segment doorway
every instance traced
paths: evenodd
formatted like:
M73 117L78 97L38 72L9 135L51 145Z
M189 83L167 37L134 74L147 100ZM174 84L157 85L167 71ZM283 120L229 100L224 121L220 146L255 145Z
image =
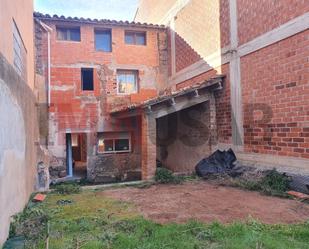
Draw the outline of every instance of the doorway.
M87 138L85 133L73 133L71 134L67 134L67 176L72 177L82 178L86 178L87 174Z

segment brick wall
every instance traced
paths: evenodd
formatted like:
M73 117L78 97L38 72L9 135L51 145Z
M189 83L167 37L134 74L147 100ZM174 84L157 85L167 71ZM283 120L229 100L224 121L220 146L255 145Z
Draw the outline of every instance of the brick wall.
M309 55L309 32L308 30L291 37L241 58L242 84L244 111L245 145L246 150L251 152L272 154L286 156L309 158L309 94L309 65L308 61Z
M108 114L110 110L123 105L127 105L133 102L141 102L157 95L158 90L163 88L166 82L167 72L166 66L167 62L166 34L164 30L150 29L136 29L140 31L147 31L147 46L141 46L128 45L124 43L124 30L132 30L132 28L119 27L119 26L112 27L112 52L99 52L95 51L94 42L94 29L99 27L92 25L81 25L81 42L60 41L56 39L56 25L62 24L55 22L46 22L54 31L51 35L51 105L50 112L55 114L54 118L58 120L59 130L63 131L68 128L73 129L96 129L100 118ZM117 88L116 73L117 69L127 69L138 70L139 92L129 96L117 95ZM94 68L94 91L81 91L81 67L90 67Z
M253 39L262 34L272 30L277 27L309 11L309 5L307 0L281 0L277 1L263 0L257 1L237 0L238 12L238 25L239 43L242 44L247 42Z

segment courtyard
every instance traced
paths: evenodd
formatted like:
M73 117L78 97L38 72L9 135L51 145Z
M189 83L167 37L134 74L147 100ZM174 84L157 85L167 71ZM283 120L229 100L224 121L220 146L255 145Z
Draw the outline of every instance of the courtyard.
M308 248L309 238L309 205L296 200L267 196L254 192L232 187L222 186L214 183L201 180L192 180L177 184L157 184L116 187L105 189L85 189L80 191L69 185L59 193L59 189L48 194L46 199L40 203L29 202L28 207L14 218L16 222L11 224L11 234L19 235L12 241L8 241L4 248L18 248L15 243L22 241L24 248L121 248L125 249L148 248L174 248L178 249L226 248Z

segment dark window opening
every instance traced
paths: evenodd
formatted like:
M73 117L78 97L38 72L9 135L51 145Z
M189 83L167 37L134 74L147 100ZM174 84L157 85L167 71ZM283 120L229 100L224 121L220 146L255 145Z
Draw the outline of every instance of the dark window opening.
M90 91L94 90L93 73L93 69L91 68L82 68L81 71L81 76L82 90Z
M146 45L146 32L142 32L126 31L125 34L125 42L126 44L135 45Z
M122 133L98 133L98 143L97 152L100 153L109 153L126 152L130 152L131 150L131 142L130 133L124 132L120 132Z
M115 151L128 151L129 149L129 139L116 139L115 142Z
M56 27L57 34L57 38L58 40L69 41L81 41L80 28L72 28Z
M95 47L96 51L112 52L112 43L111 34L111 30L96 30L95 33Z

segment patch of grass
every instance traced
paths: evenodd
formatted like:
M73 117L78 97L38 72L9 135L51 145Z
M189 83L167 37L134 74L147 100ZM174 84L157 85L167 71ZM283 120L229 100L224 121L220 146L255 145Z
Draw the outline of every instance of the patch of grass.
M62 194L75 194L80 193L81 189L80 185L74 182L68 182L66 183L61 183L54 186L54 189L57 193Z
M165 168L160 167L158 168L157 168L155 176L155 181L159 183L166 184L170 183L174 184L178 184L184 181L184 179L183 177L174 175L173 172Z
M93 249L197 249L207 249L211 248L232 249L262 248L267 249L303 249L308 248L309 240L309 223L294 225L266 225L251 219L246 222L223 225L218 223L206 224L193 220L183 224L166 224L162 225L148 220L140 216L132 204L107 198L101 192L89 191L83 191L78 194L70 194L65 196L55 193L50 193L42 204L36 204L31 211L27 210L19 216L32 218L43 213L48 216L49 230L49 249L56 249L70 248ZM45 248L45 236L39 237L36 241L34 237L28 241L26 248ZM72 200L71 205L58 205L59 200ZM46 229L46 223L42 223L42 234Z
M284 174L279 173L276 169L274 169L266 173L266 175L259 180L256 181L252 180L240 179L236 179L232 180L232 184L235 186L253 191L258 191L267 195L275 196L280 197L289 198L289 196L286 192L289 188L289 184L290 180L289 177Z

